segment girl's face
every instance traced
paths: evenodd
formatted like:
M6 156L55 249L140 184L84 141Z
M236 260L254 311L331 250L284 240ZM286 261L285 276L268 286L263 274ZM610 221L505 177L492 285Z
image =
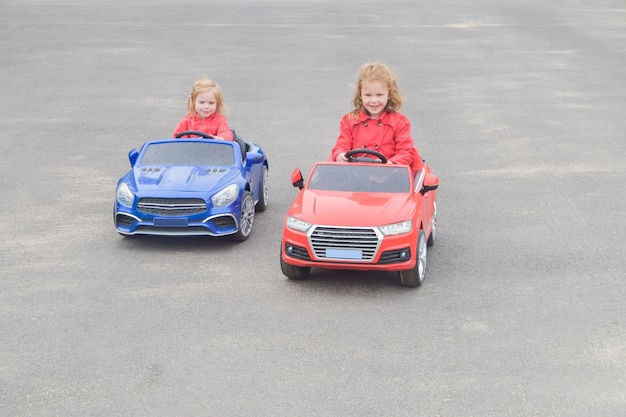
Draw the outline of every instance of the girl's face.
M375 118L379 117L386 107L389 97L389 89L385 82L378 81L362 81L361 98L365 109L370 116L370 117Z
M209 117L216 112L217 106L217 102L213 92L204 93L198 94L195 100L195 110L198 115L203 118Z

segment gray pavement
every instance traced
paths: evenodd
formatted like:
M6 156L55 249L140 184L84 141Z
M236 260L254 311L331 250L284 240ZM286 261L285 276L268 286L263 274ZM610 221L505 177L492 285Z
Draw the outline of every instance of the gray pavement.
M0 0L0 162L0 415L9 417L82 416L623 416L626 409L625 243L626 185L626 2L618 0L540 1L455 0L393 1L58 1ZM396 70L416 143L440 179L438 241L429 252L426 284L418 289L403 288L392 274L314 271L310 280L291 283L281 275L278 258L283 216L296 193L289 176L296 165L306 173L315 161L328 158L342 114L350 110L351 85L360 64L379 59ZM112 209L116 180L128 169L127 152L150 138L168 137L183 114L191 83L206 74L221 83L231 112L230 123L242 137L261 144L270 158L271 208L258 215L253 236L243 244L207 238L122 238L113 230Z

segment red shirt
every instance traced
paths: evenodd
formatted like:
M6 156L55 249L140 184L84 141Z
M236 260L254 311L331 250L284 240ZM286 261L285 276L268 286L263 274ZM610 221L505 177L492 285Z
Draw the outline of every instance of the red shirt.
M331 160L335 162L338 155L358 148L365 148L377 151L386 156L389 161L396 164L412 165L414 158L419 157L421 163L421 158L414 147L413 139L410 135L410 122L406 116L397 112L383 112L378 119L371 119L362 109L356 118L351 112L343 116L340 123L340 133L332 150Z
M210 135L222 137L226 140L233 140L234 136L228 125L226 118L218 113L215 113L206 118L203 118L195 116L187 116L182 119L175 131L173 137L176 137L180 132L188 130L196 130Z

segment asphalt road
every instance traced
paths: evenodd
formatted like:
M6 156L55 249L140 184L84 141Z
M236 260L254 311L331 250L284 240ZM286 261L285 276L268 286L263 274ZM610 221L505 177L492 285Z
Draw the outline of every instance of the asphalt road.
M353 1L58 1L0 0L0 276L0 415L9 417L74 416L624 416L626 411L625 243L626 227L626 2L618 0L501 1L497 0ZM336 137L341 115L348 111L357 67L375 59L395 68L416 143L440 179L438 243L429 251L426 283L419 289L404 288L392 274L315 271L307 282L291 282L282 277L278 259L283 216L297 191L290 186L290 173L297 166L307 173L315 161L327 158ZM220 82L231 111L230 123L242 137L262 144L270 159L270 209L258 215L253 236L243 244L212 238L122 238L113 230L112 209L116 181L128 168L127 152L147 140L169 136L183 114L192 82L205 74Z

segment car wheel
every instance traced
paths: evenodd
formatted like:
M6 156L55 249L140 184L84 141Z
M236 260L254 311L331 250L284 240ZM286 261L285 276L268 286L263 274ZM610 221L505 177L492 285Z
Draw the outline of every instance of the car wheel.
M245 191L242 199L241 206L241 218L239 226L239 230L233 236L235 240L241 242L247 240L252 232L254 224L255 213L254 200L252 195L249 191Z
M292 265L286 263L283 259L281 254L280 260L281 270L286 277L291 280L299 280L308 279L310 271L310 267L299 267Z
M427 246L433 246L435 242L436 238L437 230L437 204L436 199L434 202L433 211L432 226L431 233L427 241Z
M256 209L260 212L267 210L269 199L268 172L267 166L262 166L262 172L259 187L259 199L256 205Z
M425 273L427 258L427 247L425 235L423 230L419 230L417 246L417 257L415 266L413 269L399 272L400 278L402 285L409 287L417 287L421 286L425 278Z

